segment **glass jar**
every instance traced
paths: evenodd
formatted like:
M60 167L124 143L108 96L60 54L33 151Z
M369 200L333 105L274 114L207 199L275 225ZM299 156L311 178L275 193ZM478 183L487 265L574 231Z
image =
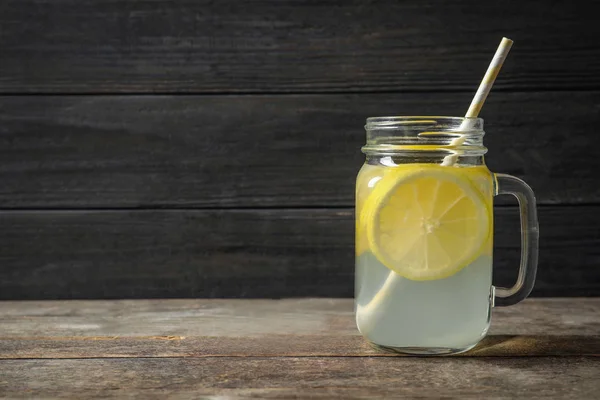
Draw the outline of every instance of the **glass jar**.
M538 228L534 195L530 187L518 178L490 172L484 163L483 120L479 118L439 117L380 117L366 119L367 143L362 149L367 159L358 175L356 185L356 265L355 310L358 329L369 342L381 349L412 354L451 354L470 350L485 336L489 327L492 306L512 305L526 298L533 288L537 268ZM513 194L520 204L522 250L518 281L512 288L495 288L492 284L493 218L493 197L499 194Z

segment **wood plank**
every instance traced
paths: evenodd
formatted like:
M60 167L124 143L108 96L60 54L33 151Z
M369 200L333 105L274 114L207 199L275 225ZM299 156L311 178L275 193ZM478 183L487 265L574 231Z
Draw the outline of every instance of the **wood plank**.
M63 0L57 1L5 0L0 7L1 37L0 91L5 93L192 92L241 92L417 90L474 90L501 36L507 34L517 43L496 85L497 89L600 89L600 50L597 45L600 29L595 18L594 1L554 2L550 5L516 0L490 3L483 14L476 0L444 2L409 0L376 2L332 0L319 2L266 0L249 2L229 1L188 1L148 0L124 3L95 0Z
M447 399L481 398L492 399L520 398L535 399L559 398L564 399L595 399L600 387L600 382L597 378L600 367L600 360L587 358L489 358L467 359L435 358L378 358L358 357L336 358L225 358L202 359L107 359L85 360L0 360L0 394L7 397L62 398L133 397L171 399L192 398L217 395L229 398L257 397L262 398L326 399L335 398L356 399L388 397L430 399L439 399L441 394Z
M353 296L354 264L354 219L352 210L327 209L281 210L96 211L0 212L0 299L144 298L179 297L283 297L306 296L349 297ZM555 296L600 295L600 281L596 270L600 263L599 206L575 207L541 207L539 215L541 221L540 264L534 295ZM520 255L518 233L518 214L515 208L497 208L496 213L495 283L506 286L514 281Z
M18 337L25 340L56 340L73 339L90 343L96 340L154 340L167 349L167 345L182 345L185 338L202 337L206 339L261 339L277 336L318 337L326 341L326 337L347 338L359 335L354 320L353 299L306 298L288 299L279 300L261 299L194 299L116 300L8 301L0 302L0 336L4 339ZM507 337L516 336L542 337L552 335L567 337L578 336L592 338L600 334L600 298L533 298L511 307L494 308L490 335Z
M361 336L267 335L260 338L245 337L225 338L194 336L190 337L178 336L110 337L35 337L24 339L20 337L0 337L0 359L61 359L112 358L174 358L246 357L403 357L403 355L378 351L371 346ZM581 356L600 357L600 335L594 336L575 335L569 336L547 335L492 335L487 337L476 347L468 352L456 355L452 357L529 357L552 356Z
M470 356L435 358L398 357L369 350L355 329L348 331L352 323L352 299L220 300L151 300L8 302L0 303L0 376L0 396L11 398L98 398L102 397L193 398L204 396L279 398L365 398L399 396L403 398L439 398L440 392L449 399L474 397L496 399L523 397L533 399L559 398L592 399L599 389L600 360L595 357L582 357L577 354L596 355L600 344L600 298L562 299L530 299L514 307L494 309L492 335ZM169 332L203 334L208 336L138 336L141 332L151 334ZM521 357L524 353L546 357ZM8 337L15 331L20 337Z
M403 114L461 115L472 94L439 93L433 94L406 93L402 94L250 96L40 96L0 97L0 174L3 184L0 193L0 208L91 208L148 207L254 207L353 206L354 180L364 158L360 151L365 139L363 124L367 116ZM598 116L600 92L546 92L542 93L495 93L488 101L483 118L488 117L486 143L490 150L486 159L492 170L517 175L532 185L541 204L588 204L600 201L600 187L597 175L597 157L593 145Z
M355 328L352 299L287 299L283 300L180 300L0 302L0 359L112 358L219 357L393 357L398 355L373 350ZM530 299L515 307L494 309L490 334L476 349L458 356L477 357L576 356L600 356L600 298L557 299Z

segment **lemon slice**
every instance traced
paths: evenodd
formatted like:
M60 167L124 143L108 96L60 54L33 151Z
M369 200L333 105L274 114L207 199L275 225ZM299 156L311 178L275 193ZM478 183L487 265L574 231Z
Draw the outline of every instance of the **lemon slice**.
M356 199L356 210L362 210L366 200L369 198L369 194L372 188L375 187L385 174L387 168L382 168L379 166L367 165L362 167L357 177L355 201ZM365 252L369 250L369 246L366 234L359 214L356 219L356 231L355 250L356 256L360 256Z
M410 171L392 170L383 178L365 202L360 218L365 228L370 249L382 264L403 277L416 281L442 279L455 274L475 259L482 251L490 234L491 218L491 211L481 193L460 169L436 166L424 167Z

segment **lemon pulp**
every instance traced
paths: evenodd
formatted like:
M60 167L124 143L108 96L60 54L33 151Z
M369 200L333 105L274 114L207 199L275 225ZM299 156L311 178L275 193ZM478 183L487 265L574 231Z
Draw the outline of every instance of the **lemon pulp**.
M491 253L491 241L492 211L488 198L491 198L491 175L485 166L461 167L452 167L429 164L407 164L394 167L365 166L359 175L357 183L357 231L356 250L358 255L368 250L385 266L399 275L411 280L420 281L442 279L455 274L483 253Z

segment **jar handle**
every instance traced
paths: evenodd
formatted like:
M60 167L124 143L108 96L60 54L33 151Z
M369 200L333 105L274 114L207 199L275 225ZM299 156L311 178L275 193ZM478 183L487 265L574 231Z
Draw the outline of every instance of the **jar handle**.
M495 287L494 289L495 295L494 306L508 306L516 304L525 299L531 292L535 282L538 260L539 229L537 216L535 195L531 188L522 180L513 176L504 174L494 174L496 183L496 195L505 194L509 194L515 196L518 200L520 212L521 238L521 257L518 277L516 283L511 288Z

